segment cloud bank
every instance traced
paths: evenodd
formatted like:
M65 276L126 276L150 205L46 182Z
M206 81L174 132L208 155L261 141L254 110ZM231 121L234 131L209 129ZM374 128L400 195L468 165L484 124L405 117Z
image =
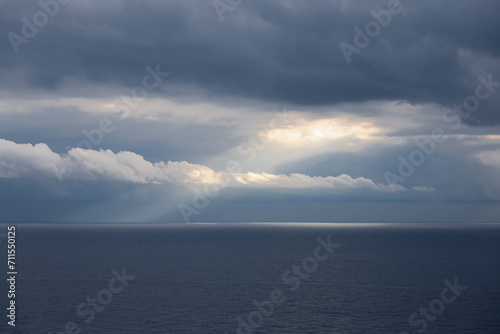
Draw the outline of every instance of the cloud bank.
M65 154L54 153L46 144L18 144L14 142L0 139L0 177L4 178L27 177L38 177L59 178L62 182L65 178L74 179L120 181L136 183L173 183L214 184L237 187L284 188L294 189L313 188L323 188L335 190L359 190L389 192L404 191L403 186L377 184L371 180L360 177L355 179L345 174L335 177L313 177L297 173L286 175L278 175L267 173L237 173L217 172L208 167L186 162L163 161L154 163L147 161L139 154L123 151L115 153L110 150L93 150L77 148L72 149Z

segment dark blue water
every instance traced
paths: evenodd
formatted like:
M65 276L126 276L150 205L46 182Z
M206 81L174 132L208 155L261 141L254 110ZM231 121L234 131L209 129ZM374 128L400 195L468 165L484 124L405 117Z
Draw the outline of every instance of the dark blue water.
M398 334L402 332L500 334L500 225L408 225L274 224L106 225L18 225L17 231L16 328L7 327L7 286L3 278L0 287L2 310L0 332L5 333L207 333L237 333L239 316L246 324L240 324L240 333L383 333ZM341 244L330 253L316 239L327 241ZM1 238L1 263L6 262L6 240ZM442 291L456 279L459 288ZM293 265L298 266L300 275L292 272ZM6 266L1 266L1 275L5 278ZM263 303L260 312L253 302ZM122 272L129 277L115 280ZM6 233L6 225L1 225L0 233ZM408 320L414 313L413 326Z

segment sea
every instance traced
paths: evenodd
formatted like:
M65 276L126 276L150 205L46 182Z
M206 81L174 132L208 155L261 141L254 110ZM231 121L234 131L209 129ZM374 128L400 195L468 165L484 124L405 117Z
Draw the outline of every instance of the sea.
M500 334L500 224L386 223L210 223L188 224L166 223L144 224L0 224L0 271L1 333L63 333L136 334L159 333L199 333L374 334L453 333ZM8 268L7 248L15 244L14 271ZM15 237L8 238L8 226L14 226Z

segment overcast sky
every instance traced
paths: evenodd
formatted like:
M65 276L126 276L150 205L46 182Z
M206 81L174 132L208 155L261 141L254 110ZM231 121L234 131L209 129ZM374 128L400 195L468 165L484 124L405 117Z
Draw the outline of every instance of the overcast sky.
M385 0L381 1L281 1L253 0L175 1L96 1L77 0L0 1L0 221L123 222L170 221L433 221L494 222L500 215L500 27L498 1Z

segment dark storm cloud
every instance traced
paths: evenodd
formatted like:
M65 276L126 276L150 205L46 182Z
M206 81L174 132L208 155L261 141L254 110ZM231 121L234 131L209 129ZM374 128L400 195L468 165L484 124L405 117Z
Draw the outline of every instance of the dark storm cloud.
M347 62L339 46L342 41L354 45L355 25L363 29L366 23L374 19L369 13L387 8L388 1L305 1L245 1L231 12L226 12L222 22L211 1L145 2L141 1L107 2L74 1L60 7L60 12L48 21L28 43L19 45L19 53L15 54L7 36L8 32L21 33L23 15L30 20L40 8L36 2L3 1L0 16L2 38L0 56L0 69L4 77L0 84L3 89L25 93L36 90L57 92L68 85L67 79L78 80L80 85L119 83L134 87L144 75L144 66L157 64L172 73L171 84L203 90L198 98L234 96L294 105L333 105L345 102L359 102L371 100L404 100L414 103L436 103L449 107L474 93L480 73L485 77L492 72L494 81L500 81L500 44L499 2L401 1L403 12L392 16L391 22L358 54L353 54L351 63ZM494 124L500 122L500 114L495 107L500 100L500 94L492 94L478 109L471 124Z

